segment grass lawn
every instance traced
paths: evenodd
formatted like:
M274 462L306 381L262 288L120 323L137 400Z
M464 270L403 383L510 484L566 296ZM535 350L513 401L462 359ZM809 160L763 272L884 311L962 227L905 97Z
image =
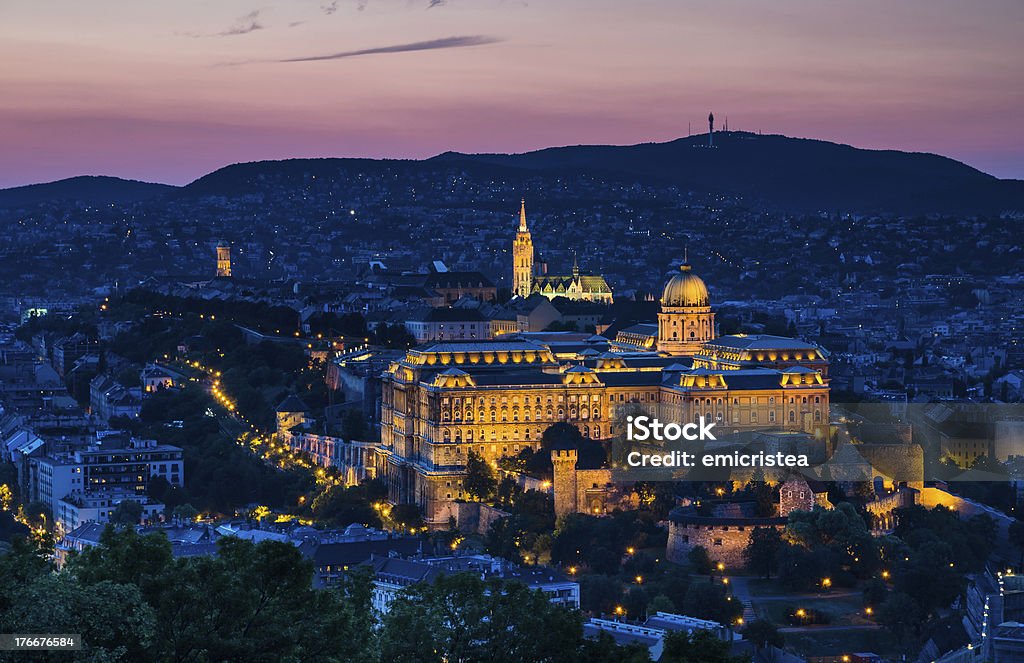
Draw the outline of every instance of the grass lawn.
M775 579L753 578L749 578L747 582L750 592L753 597L764 596L774 596L783 595L791 593L779 584Z
M810 632L784 633L786 647L791 649L804 656L839 656L856 652L872 652L884 656L897 658L901 651L894 637L886 630L860 631L829 631L818 633Z
M872 623L864 619L861 597L847 597L833 598L829 597L815 598L793 597L791 601L765 601L759 602L755 597L752 601L755 612L782 626L790 626L787 619L788 609L792 607L801 608L829 616L827 625L832 626L855 625Z

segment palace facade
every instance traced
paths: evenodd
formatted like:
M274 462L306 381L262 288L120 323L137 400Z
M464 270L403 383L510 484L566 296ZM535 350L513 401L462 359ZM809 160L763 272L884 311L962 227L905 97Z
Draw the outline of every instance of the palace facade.
M591 439L608 439L618 432L617 419L638 406L665 421L693 421L702 416L713 421L723 433L762 430L803 432L824 440L828 429L827 355L814 344L773 336L715 336L714 318L706 286L686 265L665 287L656 331L657 342L634 344L643 334L613 340L585 334L565 333L512 334L493 341L438 342L414 348L390 366L383 376L381 403L381 439L374 458L374 474L388 484L390 502L419 504L429 522L442 520L447 502L467 498L463 483L470 449L491 463L527 448L538 450L543 431L554 422L569 422Z

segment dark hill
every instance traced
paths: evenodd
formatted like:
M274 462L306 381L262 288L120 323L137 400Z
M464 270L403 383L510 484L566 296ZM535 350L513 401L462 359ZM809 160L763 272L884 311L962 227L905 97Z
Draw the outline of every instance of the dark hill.
M734 193L786 209L875 212L996 212L1008 209L1024 210L1024 181L1000 180L952 159L932 154L863 149L824 141L740 132L720 132L715 135L715 148L707 148L707 134L663 143L649 143L630 146L576 146L552 148L521 154L463 154L450 152L434 157L436 161L490 164L553 172L588 171L609 175L674 182L686 190Z
M88 204L123 203L144 200L163 195L177 188L169 185L151 183L106 176L78 176L52 182L0 189L0 207L17 207L34 205L47 202L74 201Z

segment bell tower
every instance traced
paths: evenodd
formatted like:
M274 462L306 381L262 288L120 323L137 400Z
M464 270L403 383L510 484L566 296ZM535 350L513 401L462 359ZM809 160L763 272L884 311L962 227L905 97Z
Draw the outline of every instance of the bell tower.
M231 277L231 249L229 244L224 241L220 241L216 247L217 257L217 268L216 275L219 277Z
M527 226L525 207L525 199L522 199L520 214L519 225L513 245L513 282L512 295L526 298L532 293L534 268L534 251L531 234Z

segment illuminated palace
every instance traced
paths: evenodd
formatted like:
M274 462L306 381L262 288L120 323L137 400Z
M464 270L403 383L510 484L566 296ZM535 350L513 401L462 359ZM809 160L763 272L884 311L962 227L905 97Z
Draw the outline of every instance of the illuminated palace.
M603 277L599 275L581 275L578 264L575 257L571 275L537 275L535 270L534 251L532 237L527 224L524 198L521 205L518 229L513 244L513 295L525 298L536 292L550 299L565 297L572 300L582 300L610 304L613 300L611 289Z
M412 349L383 374L381 402L381 439L374 458L374 474L388 484L390 502L418 504L430 522L446 521L449 502L467 497L463 485L470 449L492 463L527 448L537 450L543 431L554 422L570 422L586 436L598 440L612 437L612 425L626 408L642 407L664 421L691 421L700 416L713 420L724 434L762 429L805 433L822 439L827 431L829 397L826 355L817 346L797 340L765 335L716 337L710 300L705 284L686 264L664 287L658 324L645 325L612 339L573 333L523 333L480 342L439 342Z

